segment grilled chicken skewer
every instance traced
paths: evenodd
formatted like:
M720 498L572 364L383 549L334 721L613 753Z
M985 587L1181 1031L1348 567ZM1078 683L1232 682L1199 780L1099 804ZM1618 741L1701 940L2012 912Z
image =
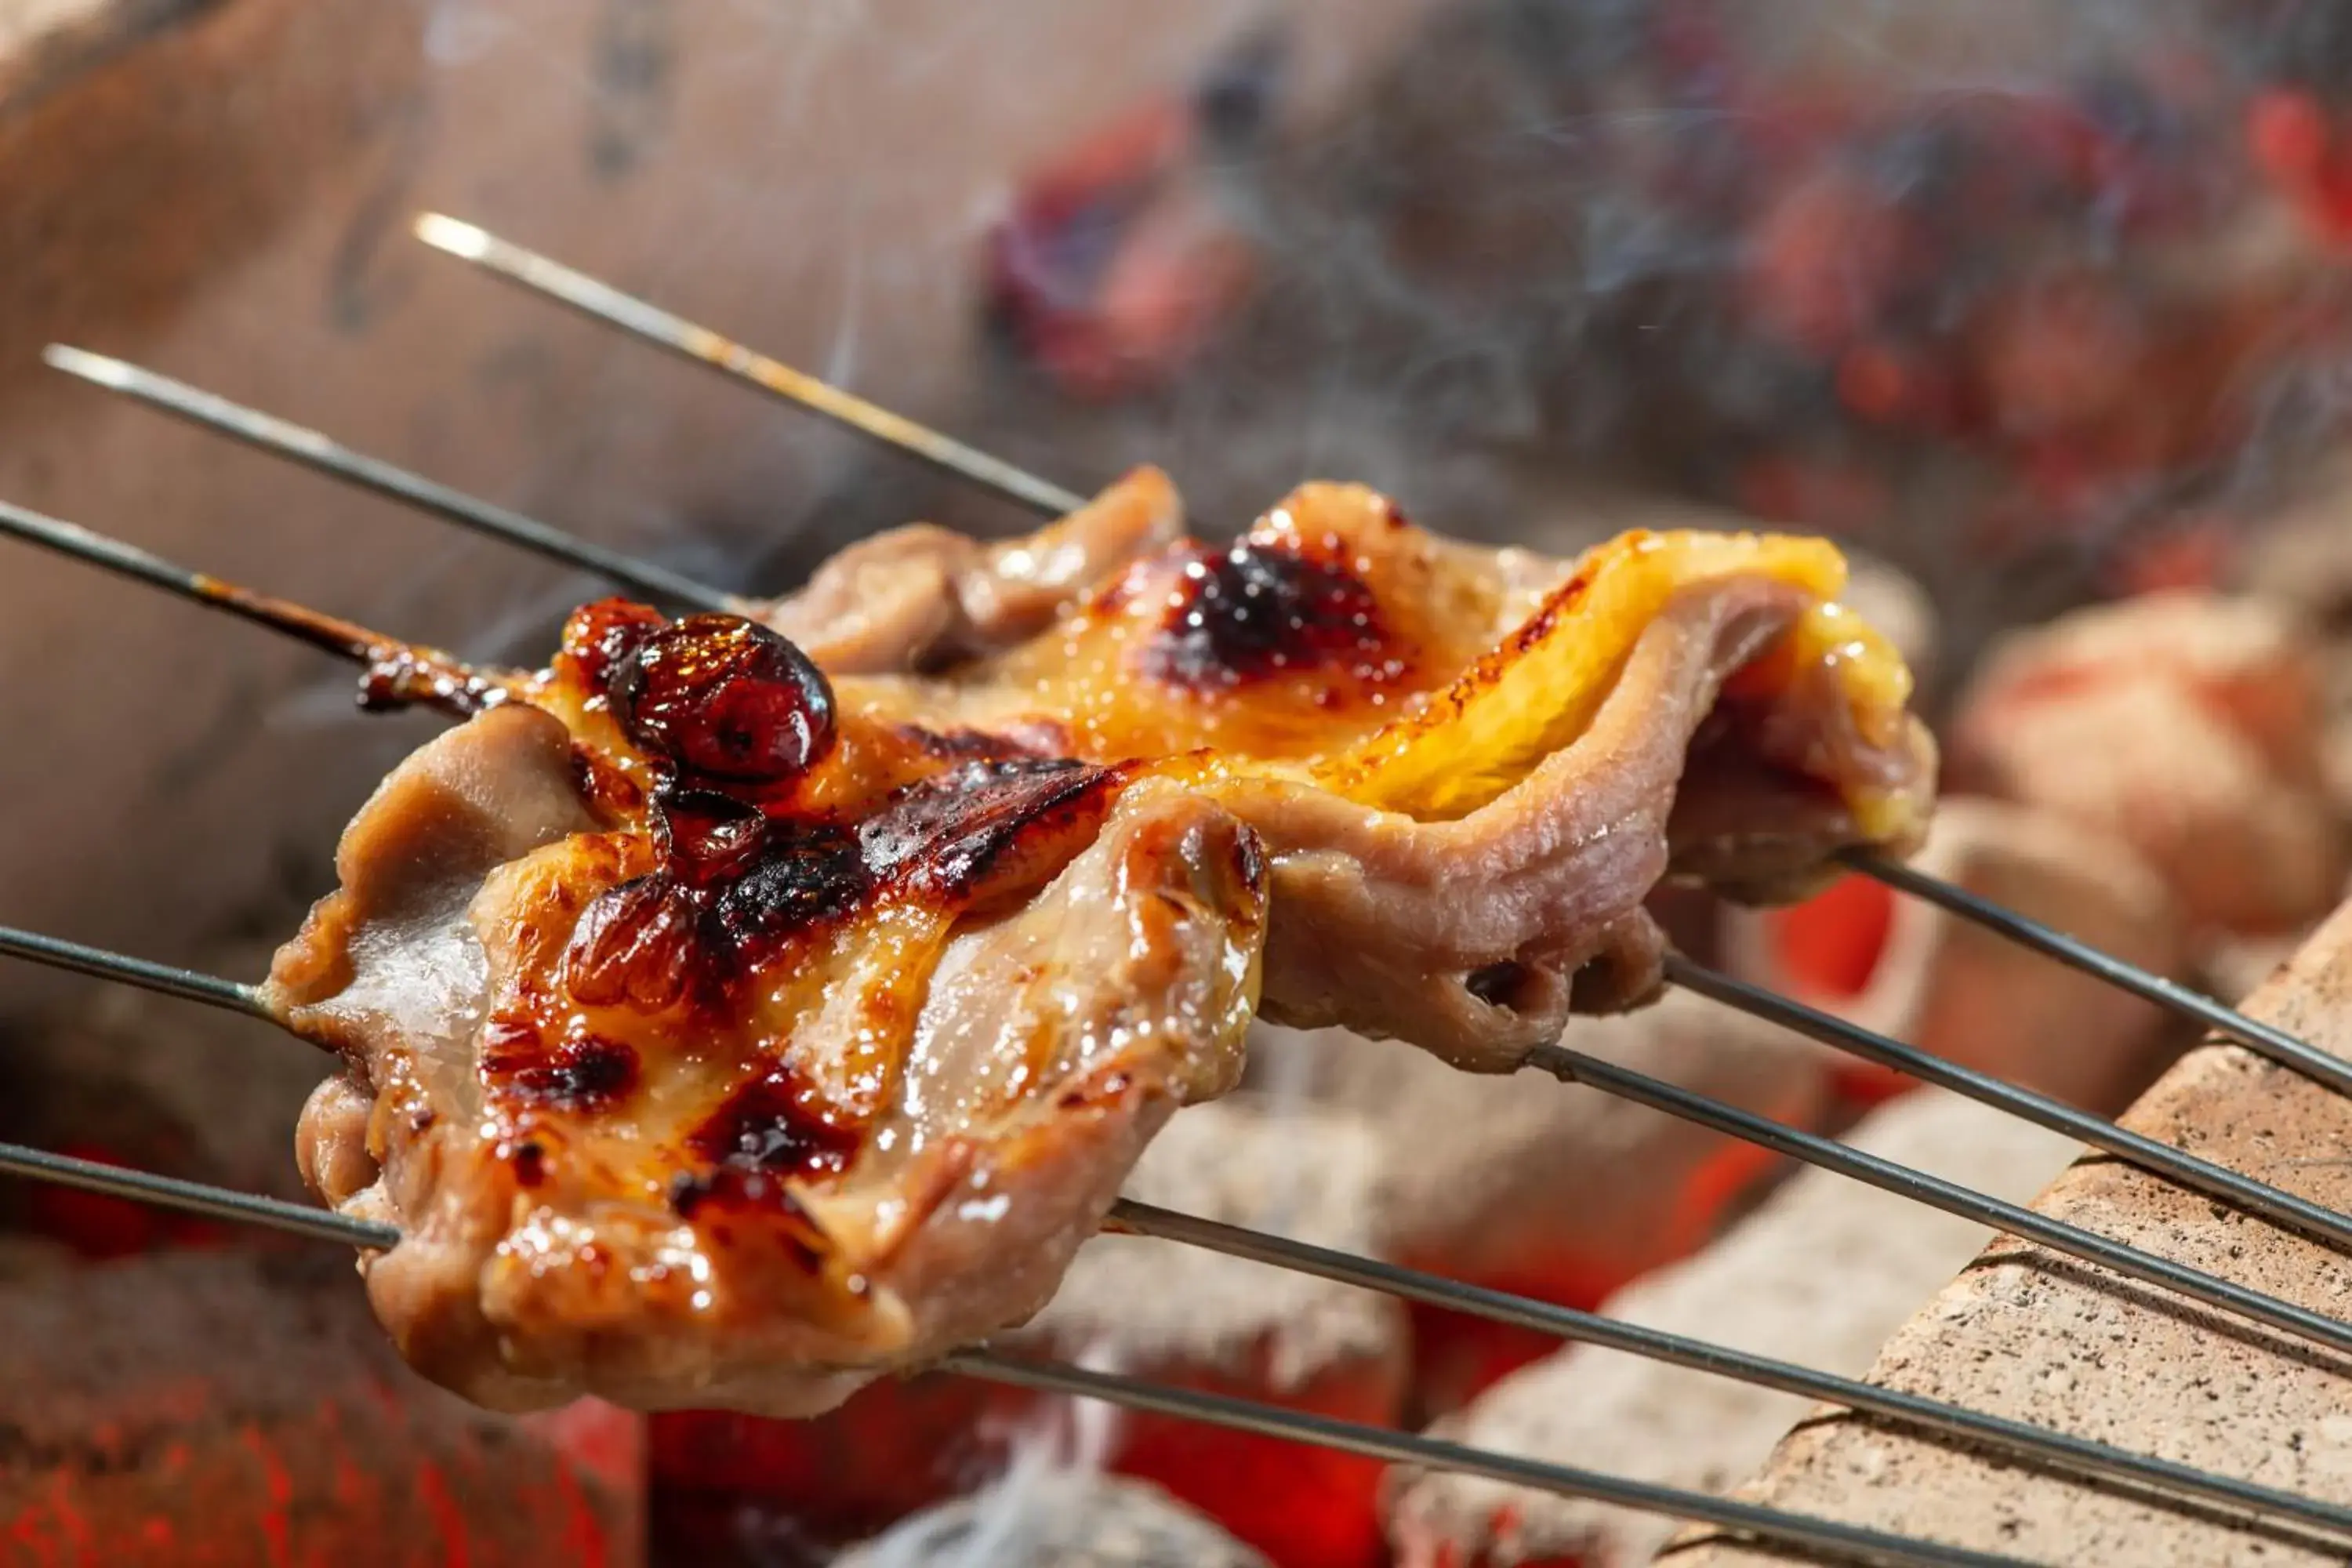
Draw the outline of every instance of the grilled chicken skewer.
M1924 817L1927 747L1890 658L1833 605L1839 563L1807 542L1696 536L1628 540L1574 566L1438 541L1359 488L1308 486L1224 552L1179 539L1173 490L1147 470L1023 544L987 552L929 529L876 539L760 617L700 615L677 623L614 600L575 614L547 672L485 679L485 710L404 763L352 825L338 858L342 885L279 957L266 1000L277 1015L347 1058L304 1118L304 1173L330 1203L398 1223L404 1241L370 1270L374 1302L416 1364L483 1403L529 1406L588 1390L635 1405L723 1404L785 1415L827 1408L876 1372L928 1359L1036 1310L1161 1119L1232 1084L1249 1014L1394 1031L1465 1068L1510 1071L1581 1006L1620 1007L1655 993L1663 944L1641 901L1677 860L1752 890L1805 887L1844 846L1905 849Z

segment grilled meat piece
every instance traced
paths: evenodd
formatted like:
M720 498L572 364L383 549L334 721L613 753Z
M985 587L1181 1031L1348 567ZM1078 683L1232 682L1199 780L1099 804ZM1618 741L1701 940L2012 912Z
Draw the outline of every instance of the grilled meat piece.
M1818 542L1691 534L1629 536L1570 565L1438 541L1358 487L1307 486L1228 549L1167 542L1173 492L1147 472L1026 543L979 555L936 554L925 588L869 615L835 576L764 614L840 657L830 672L772 626L737 615L664 618L617 600L583 607L545 673L468 677L484 710L395 770L344 835L334 892L273 966L272 1006L347 1060L303 1118L302 1169L328 1202L398 1224L406 1239L369 1267L370 1294L414 1363L484 1404L525 1408L589 1392L639 1407L720 1406L791 1415L830 1408L859 1384L1035 1312L1165 1116L1232 1085L1250 1014L1399 1035L1465 1068L1506 1071L1580 1008L1623 1006L1654 991L1660 939L1640 900L1670 870L1766 897L1810 887L1842 844L1907 848L1924 823L1929 751L1899 661L1833 603L1843 563ZM1128 561L1081 592L1087 562Z

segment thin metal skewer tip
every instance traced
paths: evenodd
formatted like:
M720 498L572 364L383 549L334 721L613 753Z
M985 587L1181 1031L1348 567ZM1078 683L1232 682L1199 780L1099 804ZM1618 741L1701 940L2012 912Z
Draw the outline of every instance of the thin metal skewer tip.
M225 611L369 669L371 681L362 692L372 706L428 705L460 719L472 716L510 687L508 675L480 671L441 651L392 638L353 623L198 573L123 542L5 501L0 501L0 532L154 587L208 608Z
M199 426L355 486L419 508L452 522L563 564L590 571L649 597L707 610L732 611L738 603L724 593L656 564L576 537L517 511L465 493L341 444L317 431L139 366L64 344L50 344L43 356L51 366Z
M49 1152L11 1143L0 1143L0 1173L55 1183L101 1194L151 1204L226 1222L257 1225L302 1237L373 1250L388 1250L402 1240L398 1228L307 1205Z
M1086 498L633 296L539 253L440 213L424 213L415 220L414 232L422 242L680 356L704 363L833 420L845 427L1047 516L1060 516L1083 507Z
M171 966L17 928L0 926L0 953L94 977L128 984L146 990L274 1021L262 1001L259 988L195 971Z
M0 532L161 589L202 605L228 612L343 658L364 664L389 643L351 624L281 602L184 567L123 542L6 501L0 501Z

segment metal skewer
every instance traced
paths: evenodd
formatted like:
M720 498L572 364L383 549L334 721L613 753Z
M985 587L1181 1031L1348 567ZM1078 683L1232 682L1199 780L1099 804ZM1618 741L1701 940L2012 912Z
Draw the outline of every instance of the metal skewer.
M195 971L171 966L13 927L0 927L0 955L18 957L52 967L98 978L125 983L153 992L278 1022L262 1004L259 988Z
M1922 1051L1670 952L1664 962L1668 981L1727 1006L1805 1035L1832 1047L1947 1089L2102 1150L2129 1163L2341 1248L2352 1249L2352 1220L2321 1205L2036 1093Z
M509 693L505 676L478 669L446 653L383 636L360 626L194 572L117 539L0 500L0 532L156 587L205 607L223 610L362 667L370 673L362 691L369 702L424 704L457 719L469 717Z
M122 361L62 344L50 344L43 359L56 369L361 488L410 504L465 527L562 563L585 569L652 598L706 610L732 611L738 605L730 595L648 561L612 550L345 447L322 434Z
M1995 1201L1899 1165L1878 1162L1832 1140L1815 1138L1557 1045L1531 1052L1528 1062L1567 1079L1727 1131L1736 1137L2015 1233L2320 1344L2352 1354L2352 1327L2245 1288ZM2299 1204L2335 1226L2343 1222L2315 1205L2144 1139L2158 1153L2154 1163L2129 1152L2137 1135L1869 1033L1668 954L1668 978L1748 1011L1906 1070L1943 1080L2017 1114L2079 1119L2120 1145L2119 1154L2173 1177L2162 1165L2174 1155L2201 1190L2221 1194L2242 1180L2256 1212L2293 1214ZM35 534L39 541L107 566L124 554L142 563L129 574L170 587L196 575L85 530L45 520L63 534L58 542ZM2067 1121L2042 1122L2071 1132ZM2229 1180L2217 1185L2208 1171Z
M347 1216L324 1209L50 1152L12 1143L0 1143L0 1173L48 1182L109 1196L125 1198L224 1221L256 1225L314 1239L341 1243L365 1250L388 1250L402 1239L398 1228Z
M1822 1401L2091 1474L2147 1483L2188 1496L2352 1534L2351 1510L1918 1396L1761 1356L1133 1200L1119 1199L1107 1215L1104 1229L1190 1246ZM341 1227L354 1245L387 1247L399 1240L396 1229L211 1187L0 1145L0 1171L38 1174L115 1194L155 1202L202 1204L201 1212L320 1234L322 1223ZM0 928L0 952L279 1022L262 1006L257 987L11 928ZM1692 1095L1716 1117L1731 1109ZM1591 1068L1580 1059L1572 1066L1580 1081ZM2003 1216L1969 1215L2008 1227Z
M814 411L871 439L908 453L953 477L967 480L1045 515L1061 516L1086 504L1083 497L808 374L468 223L436 214L423 214L415 220L415 233L425 244L683 357L708 364L761 390Z
M2352 1510L1790 1363L1122 1198L1108 1211L1104 1228L1221 1252L1457 1311L1836 1404L2074 1468L2139 1481L2254 1511L2352 1533ZM1811 1162L1999 1229L2011 1231L2233 1310L2234 1301L2205 1294L2218 1280L1831 1141L1782 1127L1700 1095L1564 1048L1551 1047L1530 1065ZM256 988L98 949L0 928L0 951L82 973L271 1017L261 1006ZM178 1183L158 1196L152 1178L75 1161L87 1183L122 1195L168 1202L170 1194L201 1189L217 1204L237 1201L239 1194ZM2352 1328L2310 1315L2338 1332L2331 1346L2352 1351ZM2302 1311L2283 1301L2246 1290L2242 1295L2283 1314Z
M1107 1225L1122 1232L1192 1245L1430 1305L1845 1407L1897 1423L2098 1475L2143 1482L2268 1516L2289 1517L2339 1531L2352 1525L2352 1510L1924 1397L1580 1310L1455 1281L1367 1258L1123 1199L1114 1205Z
M1814 1038L1831 1047L1948 1089L2092 1145L2146 1170L2347 1250L2352 1250L2352 1219L2308 1200L2038 1094L1908 1047L1826 1014L1668 953L1664 972L1671 983ZM181 583L214 581L69 524L43 520L57 537L35 535L37 541L122 571L117 556L133 557L139 565L131 574L182 592ZM350 638L370 639L374 659L400 645L344 623L333 623ZM278 615L301 617L310 613L261 600ZM322 644L351 658L349 642ZM276 450L275 440L265 434L251 438ZM211 591L244 594L215 584Z
M1913 896L2230 1037L2273 1061L2341 1093L2352 1093L2352 1063L2167 978L2116 959L2053 928L1952 884L1863 850L1847 850L1838 858L1852 869Z
M2352 1354L2352 1325L2024 1208L1971 1191L1919 1170L1879 1158L1832 1139L1803 1132L1568 1047L1553 1044L1530 1051L1527 1064L1570 1082L1591 1087L1997 1229L2025 1237L2051 1248L2251 1320L2338 1352Z
M1831 1403L2084 1472L2149 1483L2180 1494L2352 1534L2352 1510L1938 1402L1752 1354L1153 1205L1123 1199L1114 1203L1104 1228L1210 1250ZM398 1244L398 1229L301 1205L0 1143L0 1173L38 1177L101 1193L380 1250ZM271 1020L253 985L9 928L0 928L0 952Z
M2190 1017L2341 1092L2352 1093L2352 1064L2258 1020L1937 879L1859 849L1840 856L1852 868L2155 1003ZM607 285L459 220L428 213L415 223L420 239L671 351L721 363L728 354L761 358L704 328L697 327ZM1060 515L1083 504L1084 498L992 455L980 453L912 420L876 406L801 372L763 361L782 374L765 378L737 370L767 391L851 425L875 439L1045 515Z
M187 569L123 542L5 501L0 501L0 532L73 557L210 608L226 611L348 660L365 664L399 646L353 624L276 600Z
M2341 1531L2352 1531L2352 1510L1850 1380L1165 1210L1121 1202L1110 1225L1813 1397L2059 1465ZM2013 1561L1440 1442L1070 1368L1019 1362L983 1350L957 1352L945 1364L962 1373L1307 1442L1402 1463L1423 1464L1713 1523L1759 1538L1868 1562L1979 1563ZM1557 1046L1534 1052L1529 1064L2046 1246L2350 1354L2352 1326L1912 1170ZM477 229L428 216L419 237L594 317L733 374L1045 512L1082 505L1080 498ZM1669 961L1676 983L1834 1046L1995 1105L2295 1228L2352 1246L2352 1221L2292 1194L1676 958ZM406 645L189 573L118 542L0 503L0 529L288 632L345 658L377 659ZM2352 1068L2301 1042L1932 879L1855 854L1850 865L2156 1002L2185 1010L2160 987L2211 1011L2190 1015L2236 1035L2228 1020L2273 1037L2263 1053L2305 1071L2298 1051L2334 1070L2311 1073L2336 1089L2352 1083ZM397 1230L306 1207L0 1144L0 1170L379 1249L397 1243ZM122 390L175 414L450 517L434 500L306 456L299 444L326 437L119 363L60 348L50 362ZM0 927L0 952L263 1016L256 988ZM506 530L467 524L579 565L592 562ZM430 493L442 488L356 454L346 455ZM488 505L446 490L462 509Z
M1097 1399L1135 1409L1297 1440L1381 1460L1451 1470L1650 1512L1710 1523L1755 1539L1829 1552L1838 1562L2008 1568L2021 1561L1786 1513L1733 1500L1533 1460L1508 1457L1423 1436L1396 1432L1193 1391L1143 1384L1115 1375L1008 1357L985 1350L951 1352L940 1364L957 1373L1045 1392Z

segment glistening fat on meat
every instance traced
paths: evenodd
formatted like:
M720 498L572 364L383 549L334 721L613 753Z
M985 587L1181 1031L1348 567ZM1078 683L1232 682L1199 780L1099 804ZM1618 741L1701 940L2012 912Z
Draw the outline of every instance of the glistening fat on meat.
M305 1113L304 1173L332 1204L399 1225L404 1240L368 1266L370 1295L414 1364L480 1402L528 1409L592 1391L633 1405L816 1414L874 1377L1022 1321L1042 1305L1167 1116L1233 1086L1248 1016L1395 1035L1461 1068L1508 1072L1577 1013L1622 1009L1655 994L1662 939L1643 900L1669 875L1767 900L1810 889L1842 846L1907 852L1924 826L1934 754L1898 658L1835 599L1844 565L1822 542L1755 535L1629 534L1570 563L1444 541L1360 486L1307 485L1223 548L1171 537L1173 492L1147 470L1028 541L979 551L920 529L861 546L884 579L929 585L887 602L848 557L801 598L745 608L806 638L818 660L759 618L706 614L677 622L615 600L576 612L547 671L483 671L395 647L369 691L480 710L398 768L352 823L337 858L341 881L274 965L269 1005L346 1060Z

